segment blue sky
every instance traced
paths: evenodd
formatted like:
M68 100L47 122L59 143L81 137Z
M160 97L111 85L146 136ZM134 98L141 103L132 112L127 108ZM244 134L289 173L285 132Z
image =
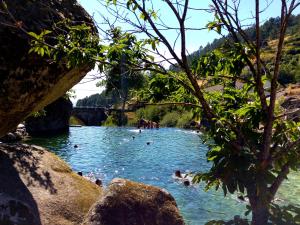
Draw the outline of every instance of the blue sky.
M187 32L187 49L188 53L198 50L201 45L204 46L208 43L219 37L217 33L213 31L203 30L199 31L191 31ZM79 0L79 2L95 20L101 28L106 29L105 25L100 23L104 20L101 18L105 17L112 21L113 21L113 17L109 15L106 9L100 2L105 3L107 0ZM197 28L203 28L209 22L213 20L214 15L203 11L189 10L187 16L186 27ZM178 27L174 16L167 6L166 3L161 0L152 0L153 6L158 15L162 20L165 23L169 26ZM253 16L255 8L254 9L255 0L240 0L240 6L239 15L245 25L253 24L253 19L248 19ZM268 2L271 3L267 9L261 14L261 21L262 23L269 18L279 16L280 14L281 0L273 0L263 1L260 1L261 7L264 8ZM76 100L92 94L101 92L103 90L95 86L96 81L87 83L83 80L82 84L78 84L73 88L76 92ZM197 8L209 8L210 2L209 0L190 0L190 7ZM172 43L176 39L177 35L175 31L165 31L164 34ZM129 25L117 23L117 26L120 26L124 30L132 29ZM160 46L161 51L168 56L170 55L164 46ZM180 46L178 43L174 49L179 53ZM134 17L130 17L131 21L135 21ZM300 12L299 7L295 14ZM144 36L140 35L138 36L141 38ZM91 72L95 74L95 71Z

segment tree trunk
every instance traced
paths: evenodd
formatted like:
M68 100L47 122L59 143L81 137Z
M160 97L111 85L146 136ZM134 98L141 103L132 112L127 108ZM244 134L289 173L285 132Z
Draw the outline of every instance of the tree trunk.
M126 121L125 109L127 98L127 94L126 92L126 96L123 97L122 107L121 112L121 121L120 125L122 126L126 125L127 119Z
M262 204L258 202L255 207L252 207L252 225L267 225L269 214L268 205L264 204Z
M260 183L261 184L259 188L254 184L254 182L250 184L249 184L247 188L247 192L252 211L252 225L267 225L268 220L269 216L269 210L270 200L271 200L268 196L267 185L263 183L264 184Z

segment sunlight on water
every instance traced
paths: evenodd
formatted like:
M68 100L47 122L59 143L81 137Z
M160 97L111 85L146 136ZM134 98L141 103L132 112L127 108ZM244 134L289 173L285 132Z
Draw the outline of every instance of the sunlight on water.
M30 143L37 144L48 148L68 162L75 171L82 171L84 174L92 179L100 178L106 186L114 177L121 177L167 189L174 197L188 225L201 225L210 220L214 219L221 220L227 220L231 219L236 215L243 217L245 210L245 203L238 201L235 195L224 198L223 193L212 190L208 192L203 192L203 185L199 184L186 187L181 183L174 179L173 174L175 170L190 172L209 170L209 165L206 160L206 146L202 143L200 134L193 131L178 129L165 128L149 130L143 130L140 134L138 129L130 128L86 127L80 128L71 128L69 134L50 138L35 138ZM286 199L286 191L282 191L281 198ZM299 185L294 195L299 196ZM74 148L75 143L79 148Z

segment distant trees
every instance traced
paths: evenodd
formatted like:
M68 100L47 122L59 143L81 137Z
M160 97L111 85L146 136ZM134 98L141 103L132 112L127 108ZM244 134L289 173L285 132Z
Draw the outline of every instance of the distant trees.
M90 96L88 96L82 99L79 99L76 104L76 106L83 107L109 107L114 104L117 103L119 103L120 99L111 92L106 94L104 90L101 94L94 94Z

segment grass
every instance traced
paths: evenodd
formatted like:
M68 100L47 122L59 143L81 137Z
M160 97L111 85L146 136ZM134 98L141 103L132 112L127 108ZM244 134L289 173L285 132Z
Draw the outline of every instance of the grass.
M79 125L84 126L85 125L84 122L77 118L73 116L71 116L69 120L69 125Z

